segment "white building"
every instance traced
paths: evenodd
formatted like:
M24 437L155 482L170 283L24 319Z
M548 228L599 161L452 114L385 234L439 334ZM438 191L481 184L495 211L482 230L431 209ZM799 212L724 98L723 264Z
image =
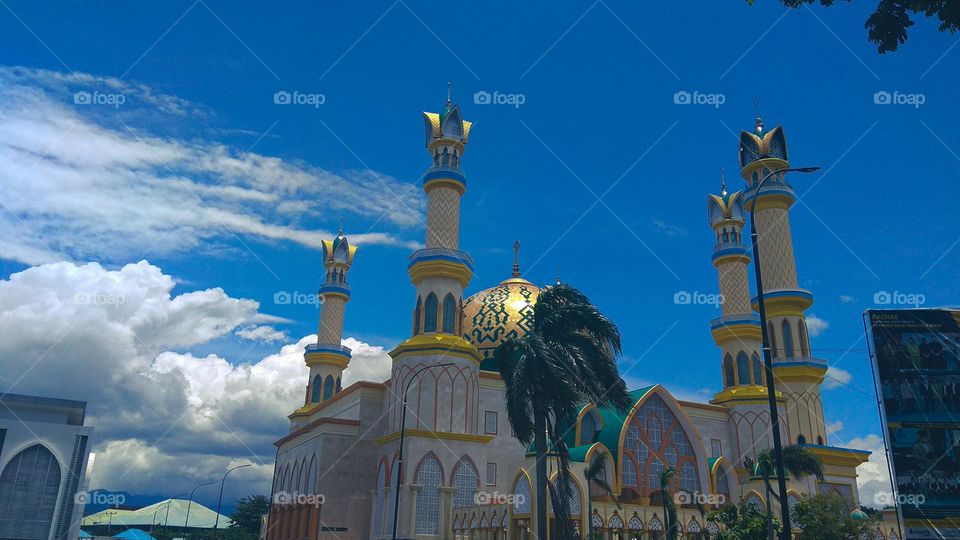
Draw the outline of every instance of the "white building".
M81 401L0 393L0 498L0 540L72 540L77 538L84 507L82 500L77 494L85 489L92 427L84 426L86 403Z

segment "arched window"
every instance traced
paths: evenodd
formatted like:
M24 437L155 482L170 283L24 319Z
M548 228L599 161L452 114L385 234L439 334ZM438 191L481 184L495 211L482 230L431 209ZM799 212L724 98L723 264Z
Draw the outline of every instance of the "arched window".
M419 335L421 332L421 316L422 306L421 299L422 298L418 297L414 313L413 320L413 335Z
M400 468L397 458L394 458L390 469L390 489L388 491L387 504L384 521L386 531L392 531L393 527L393 509L395 505L396 490L395 486L400 483L401 479Z
M768 344L770 348L771 354L771 358L777 358L781 356L778 350L776 336L775 338L773 323L769 321L767 326L768 330Z
M531 491L529 482L525 475L521 474L515 483L513 491L515 498L513 506L513 514L529 514L531 511Z
M335 393L339 393L342 389L341 382L341 378L338 376L336 380Z
M649 396L630 421L624 439L624 451L621 460L622 467L621 480L624 489L636 489L639 497L649 497L660 490L660 475L666 468L666 464L675 465L678 472L672 483L672 489L677 489L682 486L692 492L700 491L700 480L698 475L697 460L690 437L684 432L679 420L664 400L658 394ZM630 459L634 460L628 465Z
M452 334L455 333L456 309L456 303L452 294L447 294L443 302L443 308L442 331L444 333Z
M437 333L438 302L438 299L434 293L430 293L427 297L424 306L424 316L423 333Z
M328 399L333 396L335 382L332 376L328 375L324 381L323 398L324 402Z
M738 385L747 385L751 384L750 377L750 367L747 355L742 351L737 354L737 367Z
M311 458L305 482L305 488L304 492L308 494L315 494L318 492L316 482L317 471L316 470L316 463L315 456Z
M802 357L810 357L809 345L805 321L801 318L798 323L798 339Z
M806 438L805 436L801 434L802 435L798 435L797 440L797 444L798 444L802 445L807 443Z
M716 477L716 489L717 495L723 495L724 499L722 500L729 502L730 500L730 493L728 477L725 469L721 466L717 472Z
M0 538L46 539L51 533L51 527L57 502L61 476L59 464L51 452L44 446L36 444L23 450L14 456L0 474L0 500L3 504L2 515L5 519L0 519Z
M375 500L373 526L374 532L374 536L380 536L382 529L383 521L384 503L386 495L386 473L384 463L381 461L378 467L376 486L377 487Z
M440 514L440 488L442 484L442 472L438 460L431 454L425 457L418 468L415 483L420 486L416 499L416 534L437 535L438 531Z
M311 403L317 403L320 401L321 395L322 380L319 374L314 376L313 381L311 387Z
M782 322L781 326L783 337L784 356L788 358L793 358L794 354L792 334L791 326L785 318Z
M623 491L622 496L629 498L635 498L639 497L640 490L637 484L637 471L632 459L624 455L622 469L622 477L621 482ZM627 490L633 491L635 493L628 493Z
M729 353L725 355L723 363L724 377L724 381L725 387L735 386L733 359Z
M479 487L479 476L477 470L469 459L464 456L457 464L454 469L452 478L454 490L454 508L462 508L475 505L475 496L476 492Z
M580 445L593 444L597 430L596 418L592 412L588 412L581 418L580 435Z
M754 384L759 385L764 384L763 369L758 354L754 352L751 357L751 362L753 370L753 374Z
M572 478L568 478L568 491L570 498L568 502L569 506L569 512L571 516L579 516L582 512L582 497L578 485ZM549 493L550 489L548 487L548 511L553 514L553 504L552 497ZM556 487L555 481L550 483L552 483L555 491Z

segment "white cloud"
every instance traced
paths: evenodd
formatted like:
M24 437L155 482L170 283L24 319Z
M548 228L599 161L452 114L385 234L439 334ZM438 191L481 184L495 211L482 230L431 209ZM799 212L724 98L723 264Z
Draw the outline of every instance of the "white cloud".
M659 219L653 219L652 222L654 229L669 236L681 236L686 234L686 229L682 227L670 224L663 220Z
M879 507L882 506L876 502L878 493L885 493L889 494L892 490L885 451L882 438L874 434L870 434L864 437L855 438L841 445L843 447L871 451L869 461L857 467L859 494L862 506Z
M818 317L814 314L810 314L805 317L807 327L810 337L816 337L820 335L829 328L829 323L825 320Z
M844 304L846 304L851 303L855 301L855 298L851 296L847 295L840 295L839 297L839 301Z
M180 492L184 486L219 476L227 464L254 463L232 485L229 497L268 492L274 452L273 441L288 431L287 414L302 404L308 371L302 358L305 347L317 339L310 334L252 363L234 364L219 355L197 356L184 349L247 330L264 337L278 333L253 300L233 298L218 287L172 295L175 280L144 260L113 271L94 263L79 265L64 262L32 267L0 281L0 326L5 330L0 345L0 389L18 393L80 399L88 402L88 424L94 426L96 462L90 487L146 494ZM345 377L348 384L360 378L386 379L391 361L384 349L349 338L343 341L355 354Z
M844 423L841 421L837 421L826 424L827 435L832 435L842 431L844 427Z
M183 133L179 139L171 134L207 124L198 108L179 98L158 94L148 87L81 73L70 74L19 68L0 68L0 182L3 205L0 209L0 252L6 258L30 264L95 257L110 260L128 260L146 253L180 253L217 243L233 245L236 234L265 241L290 241L317 248L331 232L310 228L305 221L347 213L403 227L419 224L424 200L416 186L370 170L335 173L312 165L236 149L204 138L209 133ZM119 107L74 104L74 91L94 91L123 93L127 101ZM384 231L350 236L354 243L416 245Z
M270 326L262 325L252 325L238 329L236 335L245 339L269 343L284 341L288 339L287 334Z
M852 374L846 370L835 366L830 366L826 373L823 385L825 389L833 389L838 388L847 384L852 380Z

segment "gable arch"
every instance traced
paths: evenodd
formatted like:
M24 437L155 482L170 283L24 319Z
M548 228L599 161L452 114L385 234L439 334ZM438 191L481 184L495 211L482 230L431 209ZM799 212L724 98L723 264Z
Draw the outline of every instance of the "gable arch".
M524 495L524 498L516 497L514 504L509 505L511 515L519 514L524 515L530 514L532 510L533 487L530 474L524 469L520 468L514 477L511 486L511 492L515 495ZM521 493L520 487L522 481L525 485L525 489L526 493Z
M587 468L597 454L605 454L605 472L607 476L607 480L616 495L620 492L620 480L613 457L613 454L606 445L601 442L597 442L592 444L585 454L584 463Z
M0 475L0 493L17 494L4 501L9 518L0 524L0 535L7 537L47 537L53 525L55 514L60 496L63 466L55 453L45 445L38 442L17 450L4 466Z

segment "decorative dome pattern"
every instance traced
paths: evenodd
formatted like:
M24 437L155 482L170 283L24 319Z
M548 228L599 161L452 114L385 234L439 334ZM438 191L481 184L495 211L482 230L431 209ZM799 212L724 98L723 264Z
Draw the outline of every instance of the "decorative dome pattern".
M534 306L541 290L532 283L519 277L513 277L502 282L497 286L479 292L468 298L463 304L463 337L469 341L483 354L484 358L491 358L494 350L509 337L521 337L533 326ZM481 365L485 370L487 366Z

